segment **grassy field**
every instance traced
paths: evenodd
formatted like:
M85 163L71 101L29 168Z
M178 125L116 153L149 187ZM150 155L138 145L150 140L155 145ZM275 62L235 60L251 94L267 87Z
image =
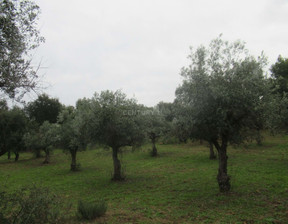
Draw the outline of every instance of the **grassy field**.
M72 217L66 223L79 223L75 217L78 199L90 200L92 201L102 197L107 201L108 207L106 215L91 223L288 223L288 137L269 137L264 141L263 146L258 146L254 143L236 148L228 147L228 171L231 176L232 190L227 194L220 194L216 180L218 161L209 161L208 156L208 148L197 144L177 145L159 145L158 149L161 156L154 158L150 157L147 150L148 146L136 152L124 151L121 158L127 179L123 182L111 182L112 170L111 150L91 150L78 153L78 161L81 165L81 171L73 173L69 171L70 165L70 156L57 149L51 158L51 165L41 165L43 159L33 159L32 154L22 152L19 162L8 161L6 156L0 157L0 182L8 187L9 192L32 183L43 186L47 186L62 197L65 205L72 203L72 207L68 214Z

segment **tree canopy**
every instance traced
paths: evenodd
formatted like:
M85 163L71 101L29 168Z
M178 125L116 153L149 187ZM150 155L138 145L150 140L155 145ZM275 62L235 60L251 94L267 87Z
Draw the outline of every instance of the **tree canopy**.
M286 92L287 95L288 89L288 58L284 58L280 55L275 63L275 64L272 65L270 71L271 69L271 75L273 79L274 89L275 92L279 93L283 96Z
M28 103L26 107L26 110L28 114L30 119L35 120L39 125L43 124L44 121L47 121L51 123L55 123L57 122L57 118L61 110L62 106L62 105L57 98L50 98L47 94L43 94L38 96L38 98L34 101Z
M35 90L38 84L37 68L35 68L31 65L32 57L31 51L39 46L44 40L44 38L40 36L40 32L37 28L37 22L40 11L40 9L34 2L27 0L4 0L0 2L0 79L0 90L4 95L14 99L20 99L26 93L32 90Z

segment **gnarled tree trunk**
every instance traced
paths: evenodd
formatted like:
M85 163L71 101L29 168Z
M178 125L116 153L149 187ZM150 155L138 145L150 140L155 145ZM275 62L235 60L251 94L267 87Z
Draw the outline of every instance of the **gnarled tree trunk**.
M43 164L47 164L50 163L50 150L47 149L43 151L45 151L45 161L44 159Z
M156 146L156 137L157 137L155 133L151 133L150 136L150 137L152 144L152 151L151 155L154 157L158 155L158 154Z
M219 161L219 165L217 179L219 187L220 192L227 192L229 191L231 187L230 182L230 177L228 176L227 169L227 162L228 158L227 153L227 141L224 137L222 140L222 144L221 147L217 141L215 141L213 142L218 152Z
M121 168L121 164L119 158L118 160L118 155L119 147L113 147L112 150L113 163L114 167L114 172L112 180L116 181L120 181L124 179L123 175L122 177Z

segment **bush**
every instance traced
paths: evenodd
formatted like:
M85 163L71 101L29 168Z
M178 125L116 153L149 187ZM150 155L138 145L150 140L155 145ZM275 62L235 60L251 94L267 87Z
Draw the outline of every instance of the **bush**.
M0 219L1 223L11 223L20 224L24 223L35 224L59 223L59 209L60 201L55 195L50 192L48 188L32 186L32 187L23 188L12 194L7 194L1 193L1 199L0 208L1 210L0 215Z
M91 220L92 220L105 214L107 209L107 205L105 201L104 200L100 200L96 202L85 202L80 200L78 203L78 216L80 219Z
M5 211L7 207L8 201L6 197L6 193L1 191L0 194L0 223L3 224L7 224L9 223L5 216Z

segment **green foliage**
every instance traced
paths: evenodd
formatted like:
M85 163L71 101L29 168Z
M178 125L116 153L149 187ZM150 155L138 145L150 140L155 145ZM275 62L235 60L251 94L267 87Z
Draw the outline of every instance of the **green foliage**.
M33 151L33 152L35 155L39 154L42 149L43 149L40 140L39 142L40 137L39 130L34 130L32 129L25 133L25 134L23 138L25 145L28 150Z
M46 121L50 122L51 123L55 123L57 122L57 118L62 108L61 104L57 98L51 98L47 95L46 94L42 94L34 101L33 102L29 102L27 106L26 105L26 110L28 114L30 119L35 121L40 125L41 125Z
M36 224L43 224L58 223L59 217L60 199L54 194L52 194L48 188L32 186L32 187L23 188L11 194L3 193L0 194L1 199L0 209L1 207L0 217L1 223L5 224L6 223L25 224L23 223Z
M104 215L106 213L107 209L107 205L105 201L103 200L99 200L95 202L88 202L80 200L78 203L78 209L77 207L78 212L77 214L80 219L88 220L92 220L98 217L100 217Z
M280 55L278 58L277 62L271 66L271 71L272 81L274 89L274 92L279 93L283 96L284 93L288 93L288 58L284 58Z
M175 105L176 104L172 103L163 102L162 101L157 104L157 108L164 117L166 122L172 122L175 117Z
M62 110L58 117L58 122L61 126L61 145L63 149L72 150L82 150L86 149L87 145L88 144L90 139L89 136L91 135L88 131L89 121L89 117L86 116L86 108L79 103L77 103L77 105L76 109L69 107L71 108L66 108Z
M175 117L172 122L172 127L173 127L172 131L172 135L176 137L177 138L179 143L186 143L189 138L192 137L191 134L191 130L192 124L190 114L190 108L185 105L180 104L176 98L175 107Z
M45 153L46 157L44 163L49 163L50 161L50 153L53 148L60 142L60 137L61 129L59 125L60 124L52 124L47 121L45 121L39 128L35 130L31 130L25 134L24 139L25 144L28 149L32 149L33 151L38 152L41 148Z
M267 103L267 107L265 109L264 113L267 119L265 120L267 121L266 126L274 133L279 132L283 132L287 133L288 121L287 123L288 113L288 106L287 108L288 100L288 59L281 56L279 56L277 62L271 66L271 87L273 94L270 99Z
M31 51L39 46L40 43L44 41L44 38L40 36L37 25L38 16L40 11L39 7L34 2L27 0L4 0L0 2L0 64L0 91L11 98L19 99L27 92L31 90L36 90L38 79L37 71L31 66L32 56Z
M60 128L58 124L52 124L47 121L46 121L40 126L39 131L40 137L38 140L43 148L47 148L55 146L59 140L59 134Z
M23 142L23 137L26 131L27 125L27 119L24 113L20 108L15 107L12 109L8 110L0 110L0 156L9 151L12 152L16 152L23 151L25 148Z
M187 111L180 117L190 123L192 137L208 140L214 139L215 140L223 139L223 135L227 136L230 143L240 143L250 138L251 134L251 130L258 130L261 125L262 111L266 96L269 92L268 86L263 74L263 70L266 61L263 55L257 59L247 53L244 43L238 41L231 43L222 40L221 36L211 42L208 48L202 46L194 51L191 49L190 59L191 63L188 68L183 68L181 74L184 78L183 84L176 91L176 102Z
M113 92L109 91L104 91L99 94L95 93L93 98L91 100L91 107L93 119L93 123L92 123L95 127L91 126L94 138L98 142L113 148L113 147L120 148L120 147L136 145L140 144L144 139L143 122L142 124L143 118L141 113L142 107L137 104L135 99L127 99L126 95L120 91Z
M144 109L147 110L147 115L146 113L143 119L144 119L145 127L147 135L152 144L152 148L151 155L153 156L157 156L158 154L156 146L156 143L159 138L163 136L169 132L171 127L170 122L166 121L164 114L162 114L162 111L160 111L158 106L154 108L148 108Z

